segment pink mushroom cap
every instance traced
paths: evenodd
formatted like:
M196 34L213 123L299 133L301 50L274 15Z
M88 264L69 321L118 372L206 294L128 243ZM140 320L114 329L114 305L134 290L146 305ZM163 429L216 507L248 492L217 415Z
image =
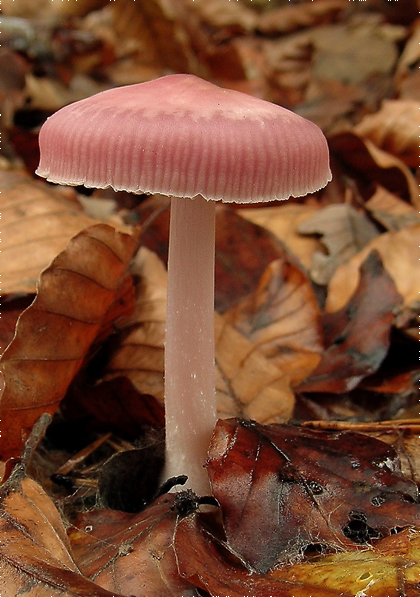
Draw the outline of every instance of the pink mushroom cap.
M39 138L41 157L37 174L53 182L99 188L111 187L136 193L159 193L172 196L193 197L200 195L207 199L238 202L266 201L304 195L322 188L331 179L327 143L321 130L313 123L286 109L240 92L222 88L191 75L174 74L144 83L108 90L65 107L48 119L41 129Z

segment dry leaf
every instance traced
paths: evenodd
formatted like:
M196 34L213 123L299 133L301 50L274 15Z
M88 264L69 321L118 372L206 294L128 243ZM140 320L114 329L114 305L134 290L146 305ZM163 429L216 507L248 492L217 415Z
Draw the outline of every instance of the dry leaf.
M418 211L409 204L380 186L379 186L369 200L365 203L365 207L380 224L388 231L396 231L420 223L420 216Z
M347 84L361 85L374 76L383 75L389 75L394 67L398 58L397 42L404 37L404 30L400 27L393 27L387 24L361 20L357 22L322 26L313 29L310 34L317 51L313 67L313 75L316 79L340 81Z
M151 394L163 402L164 390L164 351L166 316L166 303L167 273L164 265L157 255L145 247L141 247L131 266L131 271L137 280L136 287L136 304L134 314L122 324L120 335L113 344L111 356L107 364L104 379L110 379L123 376L129 379L140 393Z
M97 222L84 214L76 199L73 191L67 191L73 198L66 197L63 192L43 182L31 180L27 175L11 172L0 172L0 200L2 220L2 250L0 254L0 266L2 277L2 294L27 293L34 293L39 274L66 245L70 238L85 228Z
M196 517L189 516L179 521L176 530L174 543L177 555L178 566L182 576L213 596L244 597L244 596L269 597L354 597L354 593L323 587L318 579L309 583L300 578L295 581L293 571L296 567L286 569L285 578L276 579L274 574L262 575L252 572L239 562L236 554L231 553L207 531L199 524Z
M378 147L400 158L409 168L416 168L418 164L418 130L420 126L420 102L412 100L385 100L378 112L366 116L354 127L353 131L362 138L369 139Z
M31 597L122 597L113 592L108 592L82 576L72 558L70 545L60 516L53 503L36 483L29 479L23 479L21 483L7 484L2 486L1 490L0 592L3 597L10 597L25 594Z
M294 403L294 397L287 374L281 371L273 364L249 341L225 321L223 317L216 313L216 389L218 412L222 418L231 417L245 417L264 423L284 421L290 417L293 411Z
M401 303L401 297L397 292L393 280L384 268L377 253L372 251L361 265L359 285L349 301L342 309L324 316L324 335L327 348L323 355L320 363L302 383L298 389L302 392L322 392L343 393L355 388L362 379L376 371L389 350L391 326L394 320L396 310Z
M314 252L310 271L312 279L318 284L323 285L327 284L337 267L359 251L371 240L377 236L378 232L365 215L358 212L346 204L338 204L326 207L318 211L311 217L304 220L298 227L298 231L302 234L314 234L321 235L323 242L329 253Z
M75 527L70 531L70 539L74 552L74 556L85 576L92 578L97 585L112 592L116 591L125 595L140 595L158 597L192 597L196 596L195 588L178 574L177 563L173 548L173 535L179 513L174 505L177 499L173 493L160 498L140 514L130 514L109 510L99 510L80 516Z
M378 148L370 140L363 140L352 132L337 133L329 139L331 153L337 157L361 186L363 190L373 185L380 185L403 199L411 202L415 207L420 209L420 202L417 183L410 169L398 158Z
M298 29L318 26L336 20L340 13L344 8L344 4L343 0L317 0L319 1L310 3L304 2L299 4L291 5L286 4L279 8L271 10L263 14L259 19L257 25L257 29L263 33L270 35L280 33L288 33Z
M81 366L91 345L107 320L107 312L111 310L119 316L126 314L132 307L129 296L120 296L120 291L127 283L126 270L136 243L132 237L118 232L106 225L97 225L82 232L72 239L64 250L41 275L37 295L32 305L23 312L19 318L14 338L2 356L0 364L5 383L1 401L1 421L8 433L1 436L1 452L3 458L19 455L25 438L40 415L46 412L51 414L55 412L70 383ZM117 296L119 304L112 305Z
M257 289L225 314L227 321L245 336L269 360L289 376L293 386L298 385L319 363L323 349L323 340L319 321L320 311L311 285L307 277L298 267L285 259L273 261L264 272Z
M396 70L395 77L395 83L397 95L402 99L409 99L418 100L420 88L420 74L417 65L420 58L420 28L418 20L413 25L413 29L412 34L409 38L400 57Z
M238 211L242 217L249 220L255 224L272 232L299 260L309 271L312 259L312 256L316 249L320 250L322 245L317 238L300 234L298 231L299 224L316 213L318 209L314 207L288 202L268 207L242 209Z
M343 263L336 271L329 284L325 310L329 312L335 312L344 306L354 292L359 282L359 268L361 264L372 250L376 250L379 254L386 269L394 281L399 293L403 298L405 306L416 305L419 299L420 285L420 266L418 256L418 248L420 244L420 225L416 225L394 232L384 233L369 242L361 252L351 258L347 263Z
M289 378L265 358L257 348L216 313L216 383L218 410L222 417L248 416L261 422L284 420L290 416L293 408L294 400L290 387ZM117 341L107 368L106 378L124 375L131 381L140 392L153 395L163 402L164 392L164 352L166 297L166 270L163 264L155 254L143 247L140 251L132 271L138 278L136 306L134 315L126 321L121 338Z
M270 86L270 100L291 109L296 105L304 103L307 89L311 82L314 47L309 35L306 32L274 40L264 40L262 45L264 54L266 75Z
M292 580L310 588L308 594L315 597L317 591L321 591L320 597L330 595L329 591L333 591L337 596L350 597L403 597L415 596L419 591L420 559L420 532L413 529L399 533L386 538L379 542L374 549L366 549L359 552L347 553L338 553L327 556L314 563L303 563L292 567L280 568L274 571L271 576L278 580Z

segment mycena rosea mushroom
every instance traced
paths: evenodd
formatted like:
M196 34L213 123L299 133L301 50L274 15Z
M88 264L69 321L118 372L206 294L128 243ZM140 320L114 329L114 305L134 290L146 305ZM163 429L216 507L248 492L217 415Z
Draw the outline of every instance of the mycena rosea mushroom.
M42 128L39 137L41 158L37 173L53 182L102 188L110 187L135 193L159 193L172 196L169 250L167 323L165 356L166 476L188 474L190 487L199 493L208 492L209 486L203 466L216 417L214 362L214 276L215 201L248 203L302 196L322 188L331 178L327 144L323 134L316 125L281 107L239 92L220 88L195 76L179 74L164 77L145 83L109 90L65 107L49 118Z

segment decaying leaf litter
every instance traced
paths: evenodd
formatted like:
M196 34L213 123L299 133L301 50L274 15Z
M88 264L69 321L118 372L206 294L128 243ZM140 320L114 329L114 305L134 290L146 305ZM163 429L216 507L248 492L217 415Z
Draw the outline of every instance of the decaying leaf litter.
M3 349L13 340L0 362L6 384L1 403L3 461L1 591L5 595L138 595L260 595L415 595L419 593L418 516L418 317L419 305L418 126L418 7L414 1L350 3L340 0L288 3L229 3L224 0L152 2L140 7L128 1L29 4L4 1L1 90L3 147L1 159L2 245L1 260L3 299L1 334ZM162 451L163 380L168 212L166 198L56 188L35 180L37 128L47 116L65 104L110 87L147 80L170 72L188 72L281 104L320 124L328 138L334 179L325 190L303 199L250 209L220 208L217 217L216 274L216 368L219 421L210 450L208 470L220 508L201 505L195 496L183 493L158 495ZM34 425L44 411L54 418L45 434Z

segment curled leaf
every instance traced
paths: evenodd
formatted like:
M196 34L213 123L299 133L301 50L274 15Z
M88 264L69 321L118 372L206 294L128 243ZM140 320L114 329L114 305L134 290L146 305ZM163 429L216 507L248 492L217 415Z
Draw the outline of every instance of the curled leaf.
M119 291L127 282L126 268L136 245L134 239L106 225L97 225L82 232L72 239L66 248L41 275L36 299L19 317L14 338L1 357L0 367L5 383L0 409L2 424L7 431L1 438L1 452L4 458L19 454L26 437L39 416L44 413L54 414L70 383L82 364L88 351L107 319L107 313L112 309L121 316L131 309L130 296L119 296ZM117 310L112 304L117 295L120 300Z

